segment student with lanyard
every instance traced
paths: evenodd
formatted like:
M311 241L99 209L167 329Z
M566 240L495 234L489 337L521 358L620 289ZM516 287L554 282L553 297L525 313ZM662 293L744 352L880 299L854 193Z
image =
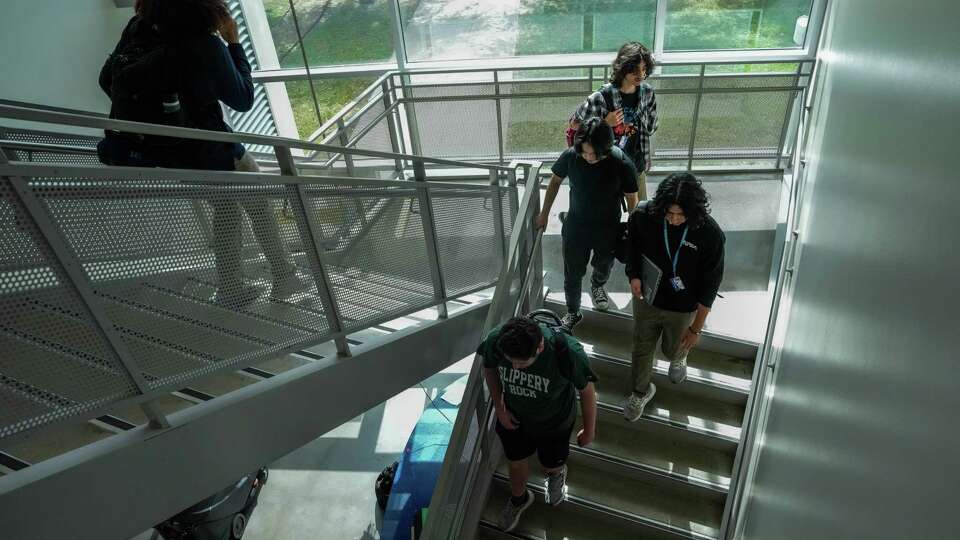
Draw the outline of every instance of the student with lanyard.
M723 276L725 235L709 213L708 196L699 180L690 173L677 173L669 176L659 185L654 197L645 207L631 214L628 225L629 248L626 269L633 296L634 327L632 349L632 391L623 406L626 420L637 421L656 391L651 378L656 343L662 338L662 351L670 363L669 378L675 385L686 380L686 355L696 345L718 291Z

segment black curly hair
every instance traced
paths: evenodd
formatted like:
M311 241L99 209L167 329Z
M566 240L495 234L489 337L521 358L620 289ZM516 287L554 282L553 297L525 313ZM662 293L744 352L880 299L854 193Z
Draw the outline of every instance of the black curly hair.
M668 176L660 183L654 196L646 208L647 213L659 219L663 219L669 207L674 204L679 205L683 211L687 221L692 228L697 228L705 221L710 212L709 196L704 189L701 181L692 174L684 172L685 173L674 173Z
M656 65L651 51L646 46L639 42L628 42L621 46L612 65L612 69L611 82L619 88L627 74L635 72L643 63L646 75L650 77Z
M510 358L523 359L530 358L536 355L543 336L539 326L534 320L526 317L513 317L502 326L497 345L501 353Z

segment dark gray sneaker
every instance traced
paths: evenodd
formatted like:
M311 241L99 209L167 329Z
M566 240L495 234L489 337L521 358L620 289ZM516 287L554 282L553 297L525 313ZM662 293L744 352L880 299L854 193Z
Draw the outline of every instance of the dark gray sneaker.
M597 311L604 312L609 311L609 299L606 292L603 287L591 286L591 294L594 307Z
M500 527L504 532L508 532L515 528L519 521L520 516L527 508L533 504L534 500L534 495L528 488L526 491L526 501L518 506L513 504L510 498L508 497L501 515L500 523Z
M578 311L576 312L569 312L563 317L561 322L562 326L572 333L574 327L583 319L583 314Z
M687 356L685 353L682 357L675 360L670 363L668 374L672 383L677 384L684 382L687 375Z
M546 492L545 497L545 501L552 506L556 506L566 499L567 491L566 479L567 475L567 467L565 464L558 473L552 475L548 475L545 480L545 486Z

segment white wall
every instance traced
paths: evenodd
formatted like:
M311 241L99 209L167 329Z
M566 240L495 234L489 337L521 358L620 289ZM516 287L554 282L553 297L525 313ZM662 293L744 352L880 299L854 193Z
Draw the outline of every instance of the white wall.
M100 67L117 42L126 22L132 15L132 8L117 8L113 0L1 0L0 8L0 98L106 113L109 109L109 101L97 84Z
M768 420L748 507L744 538L751 540L862 539L881 540L958 538L957 505L960 482L960 390L957 348L960 258L957 242L960 189L957 168L960 110L959 2L950 0L909 3L898 0L834 0L821 53L821 95L814 105L805 214L800 230L801 250L795 272L796 283Z

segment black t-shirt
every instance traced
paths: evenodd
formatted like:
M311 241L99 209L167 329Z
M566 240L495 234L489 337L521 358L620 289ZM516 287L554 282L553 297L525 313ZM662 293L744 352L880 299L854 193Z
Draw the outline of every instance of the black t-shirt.
M681 247L684 225L678 227L666 225L670 256L664 241L664 218L651 215L644 211L636 211L630 216L629 227L630 246L626 268L628 279L641 278L641 257L646 255L663 273L652 305L662 309L677 312L690 312L695 310L697 302L706 307L712 307L723 276L725 235L712 217L708 216L700 226L688 229L686 238ZM677 267L677 273L686 289L676 292L670 284L673 272L671 255L676 254L679 245L680 250Z
M627 158L619 148L613 148L609 156L595 164L590 164L576 152L575 147L570 147L561 154L552 167L552 172L560 178L569 178L570 188L570 202L567 220L572 223L610 225L619 223L621 214L620 201L624 193L634 193L638 191L637 170L631 159Z

